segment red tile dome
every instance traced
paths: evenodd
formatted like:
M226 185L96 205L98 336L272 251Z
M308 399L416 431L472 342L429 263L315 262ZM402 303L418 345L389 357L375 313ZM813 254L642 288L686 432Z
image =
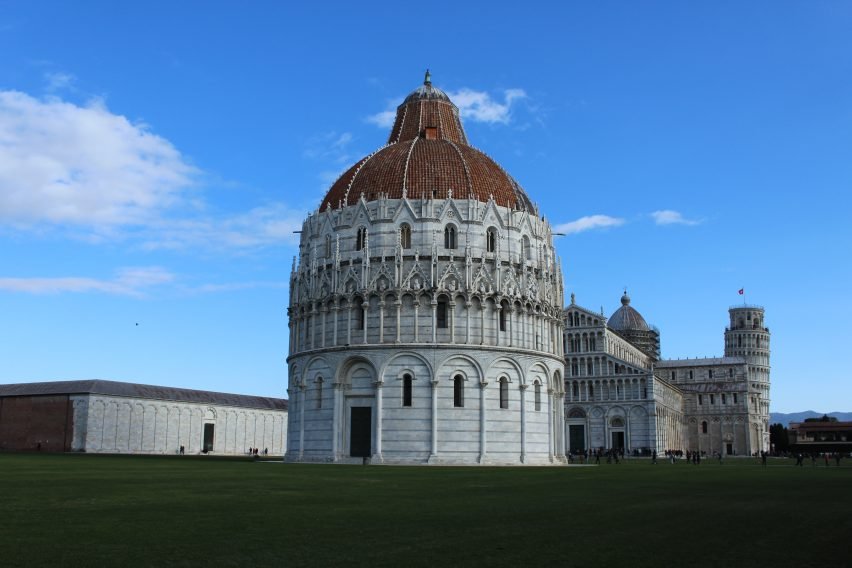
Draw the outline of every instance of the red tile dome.
M398 108L395 121L387 145L353 165L334 183L323 200L320 210L324 211L354 204L363 196L366 201L372 201L383 195L390 199L411 198L428 198L445 199L451 195L458 199L475 199L486 203L492 196L497 204L537 213L536 208L519 184L494 161L482 152L468 145L458 109L444 92L432 86L428 70L424 84L410 94Z

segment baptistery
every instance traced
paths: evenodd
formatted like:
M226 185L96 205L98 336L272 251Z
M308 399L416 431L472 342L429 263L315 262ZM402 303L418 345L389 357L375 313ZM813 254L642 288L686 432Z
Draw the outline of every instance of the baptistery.
M563 281L550 226L516 180L486 154L470 145L457 108L446 93L433 85L427 71L424 82L400 103L386 145L353 164L333 183L317 210L303 222L298 257L293 260L288 311L290 338L288 364L290 410L286 461L470 464L546 464L564 461L564 411L562 317Z

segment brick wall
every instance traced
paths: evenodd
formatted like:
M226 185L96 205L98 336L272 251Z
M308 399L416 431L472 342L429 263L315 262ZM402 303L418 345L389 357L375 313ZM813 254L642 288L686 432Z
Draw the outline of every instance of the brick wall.
M68 394L54 396L29 396L0 398L0 450L23 451L38 451L40 446L40 451L53 452L69 451L73 427L73 415Z

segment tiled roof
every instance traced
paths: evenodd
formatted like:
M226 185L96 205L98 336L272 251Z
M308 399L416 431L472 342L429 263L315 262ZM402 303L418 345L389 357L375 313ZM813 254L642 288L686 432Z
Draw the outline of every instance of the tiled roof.
M434 140L416 138L409 141L393 144L358 162L340 177L331 188L324 199L320 210L335 209L342 203L353 206L363 194L366 201L376 200L382 194L391 199L401 199L404 193L409 198L424 198L447 199L451 190L454 197L458 199L470 198L485 202L492 196L498 205L536 211L535 207L515 180L510 176L494 161L483 153L471 147L440 139Z
M113 396L219 405L271 410L288 410L288 401L283 399L224 393L169 387L101 380L76 380L72 381L64 381L8 384L0 385L0 397L17 396L32 396L78 394L96 394Z

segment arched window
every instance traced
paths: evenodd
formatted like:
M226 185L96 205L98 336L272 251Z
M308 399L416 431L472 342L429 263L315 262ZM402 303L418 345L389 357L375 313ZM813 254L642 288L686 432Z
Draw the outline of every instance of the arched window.
M529 237L525 234L522 239L523 248L524 252L524 256L525 260L532 260L532 249Z
M438 299L436 310L436 324L437 328L448 328L448 301L444 296Z
M508 388L508 381L506 377L501 377L499 381L499 389L500 409L508 409L509 405L508 400L509 395Z
M579 397L579 386L577 382L573 382L573 397L575 397L575 398Z
M506 331L506 313L509 308L508 303L504 301L505 302L501 302L499 314L499 331Z
M330 235L326 235L325 240L325 257L327 258L331 258L332 254L332 240Z
M713 371L714 370L710 369L708 371L708 377L709 379L713 379Z
M445 242L444 247L447 249L457 249L456 232L456 228L452 225L446 225L444 233L444 240Z
M400 227L400 244L403 249L407 249L411 248L411 229L410 225L404 223Z
M359 227L356 237L356 241L355 250L364 250L367 234L367 229L364 227Z
M729 377L733 377L734 376L734 372L732 368L730 369L729 370Z
M486 250L491 253L496 252L497 233L495 228L488 228L486 235Z
M404 374L403 377L403 407L412 407L412 400L413 380L411 374Z
M594 385L589 385L589 396L591 400L594 400L595 395L594 390Z
M534 384L534 407L535 411L541 411L541 385L537 380ZM576 390L576 383L575 385L574 385Z
M742 346L742 338L743 337L739 336L737 338L737 347L741 348Z
M733 393L733 404L737 404L738 402L737 393Z
M317 385L317 401L316 408L321 410L323 399L323 381L322 377L317 377L316 381Z
M703 434L707 434L708 432L708 425L706 421L702 421L702 432Z
M363 299L357 297L354 304L355 315L355 330L363 330L365 325L364 316Z
M453 387L454 407L464 407L464 390L463 386L464 378L460 375L456 375L453 380Z
M723 393L721 396L721 404L725 405L726 403L726 394Z
M710 396L710 403L711 405L715 404L715 397L712 393Z

